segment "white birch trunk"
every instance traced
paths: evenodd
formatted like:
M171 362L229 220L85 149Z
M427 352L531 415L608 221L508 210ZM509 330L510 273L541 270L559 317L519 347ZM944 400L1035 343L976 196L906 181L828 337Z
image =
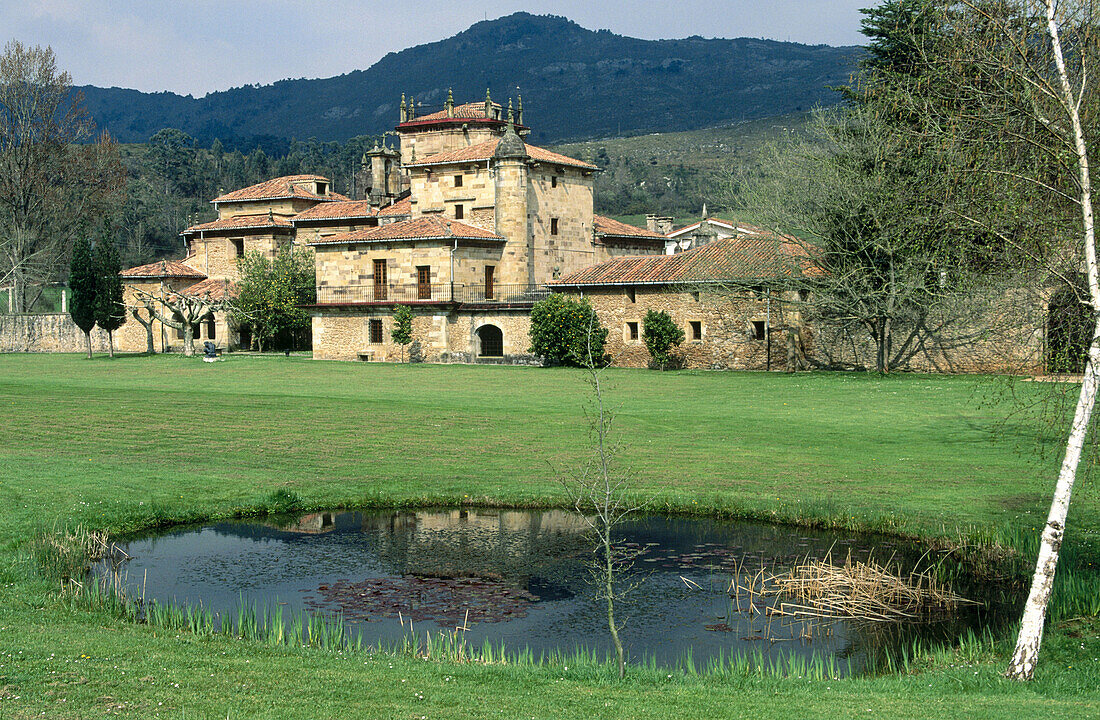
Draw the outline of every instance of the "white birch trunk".
M1032 680L1041 642L1045 618L1065 530L1065 524L1077 469L1086 438L1100 378L1100 283L1098 275L1087 146L1078 111L1079 101L1071 87L1063 56L1054 0L1043 0L1048 30L1060 83L1062 106L1071 122L1075 152L1078 162L1080 198L1084 236L1084 248L1091 305L1096 321L1084 377L1052 503L1042 535L1039 554L1013 657L1006 673L1006 677L1022 680Z

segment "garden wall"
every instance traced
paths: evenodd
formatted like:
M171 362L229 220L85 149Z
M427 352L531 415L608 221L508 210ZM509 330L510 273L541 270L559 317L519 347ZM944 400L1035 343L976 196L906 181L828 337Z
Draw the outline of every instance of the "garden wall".
M86 352L86 343L84 334L66 313L0 315L0 352ZM91 334L93 352L108 352L108 337L106 332L97 327Z

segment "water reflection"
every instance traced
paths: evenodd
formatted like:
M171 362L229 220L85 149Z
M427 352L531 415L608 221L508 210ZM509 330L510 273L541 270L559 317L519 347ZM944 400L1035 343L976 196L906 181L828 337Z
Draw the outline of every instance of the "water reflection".
M588 585L584 561L593 553L583 518L571 512L467 509L434 511L326 512L264 521L226 522L133 541L127 546L130 587L149 598L202 604L225 617L242 601L262 605L278 602L293 608L342 613L370 642L401 637L397 616L412 619L419 631L467 627L467 639L477 646L487 639L514 650L607 649L605 618ZM889 624L837 620L781 618L736 604L728 592L732 579L744 581L763 567L777 572L809 557L892 560L906 573L920 559L917 553L890 540L847 536L740 522L653 516L636 518L623 526L622 539L636 549L645 580L618 610L627 623L622 635L632 657L655 656L659 663L674 664L689 648L697 663L713 656L760 650L767 658L789 653L850 658L857 669L883 650L920 638L949 640L970 627L1006 622L1012 616L1003 602L974 606L952 616ZM976 588L956 588L975 599Z

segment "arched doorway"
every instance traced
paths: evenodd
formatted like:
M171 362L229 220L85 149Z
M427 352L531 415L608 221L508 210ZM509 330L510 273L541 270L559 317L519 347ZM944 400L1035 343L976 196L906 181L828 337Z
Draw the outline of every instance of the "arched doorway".
M1057 291L1052 298L1048 309L1047 326L1047 355L1046 362L1048 373L1082 373L1086 363L1092 328L1088 309L1071 289L1064 288Z
M489 325L484 325L477 330L477 335L479 339L479 348L478 357L503 357L503 335L501 329L491 324Z

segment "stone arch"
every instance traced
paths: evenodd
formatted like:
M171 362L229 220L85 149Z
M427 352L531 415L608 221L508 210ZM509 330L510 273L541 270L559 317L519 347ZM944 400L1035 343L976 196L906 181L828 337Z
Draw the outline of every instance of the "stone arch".
M1087 359L1088 347L1091 339L1092 327L1089 310L1072 289L1064 287L1055 292L1049 303L1047 317L1046 368L1049 373L1078 373L1083 372Z
M478 357L503 357L503 334L500 328L491 324L481 325L476 331L478 341Z

